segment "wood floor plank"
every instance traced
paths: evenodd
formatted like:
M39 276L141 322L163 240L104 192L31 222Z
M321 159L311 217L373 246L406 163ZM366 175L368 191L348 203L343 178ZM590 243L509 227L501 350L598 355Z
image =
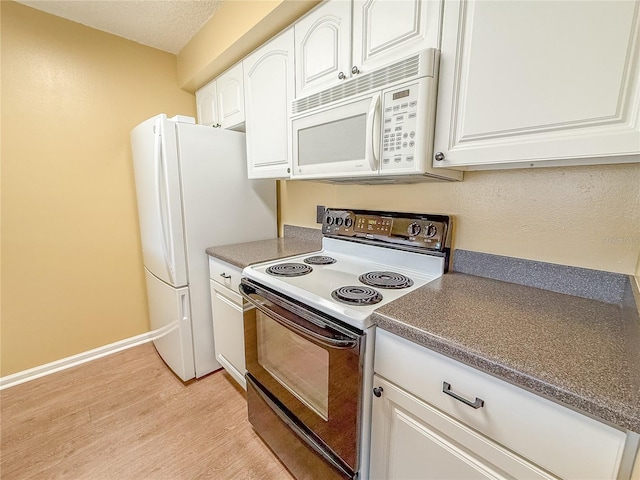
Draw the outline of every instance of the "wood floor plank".
M152 345L145 344L89 363L7 389L0 392L0 477L4 480L35 480L39 479L106 480L256 479L291 480L291 476L254 432L247 419L245 394L223 370L186 385L179 381L162 362Z

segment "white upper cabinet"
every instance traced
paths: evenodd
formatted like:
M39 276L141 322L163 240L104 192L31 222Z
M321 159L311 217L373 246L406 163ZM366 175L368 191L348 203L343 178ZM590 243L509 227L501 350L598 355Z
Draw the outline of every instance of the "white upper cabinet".
M243 74L242 63L238 63L233 67L225 72L216 79L218 114L219 122L223 128L233 128L245 122L244 101Z
M293 63L294 51L294 34L292 27L262 46L243 60L244 77L247 156L249 178L289 178L291 163L291 145L288 126L288 110L295 91L294 79L295 75Z
M301 97L330 87L337 83L340 79L348 76L351 69L351 2L343 0L335 0L321 5L295 24L296 86L296 96Z
M238 63L196 92L197 116L198 124L229 129L235 128L243 124L245 120L244 109L244 96L242 63Z
M209 126L218 126L217 100L216 81L213 80L201 88L196 92L197 116L197 120L198 124Z
M639 1L578 1L556 2L526 1L485 1L465 2L446 0L444 10L438 102L434 153L436 167L488 168L640 161L640 122Z
M428 48L439 48L442 2L437 0L353 0L353 26L352 67L362 73L366 73Z
M442 2L438 0L331 0L320 5L295 24L296 84L296 99L337 85L341 82L356 75L367 73L425 49L439 47Z

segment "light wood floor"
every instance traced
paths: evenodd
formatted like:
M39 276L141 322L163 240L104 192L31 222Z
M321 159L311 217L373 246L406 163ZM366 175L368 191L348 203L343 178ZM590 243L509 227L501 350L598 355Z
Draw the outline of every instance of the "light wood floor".
M145 344L71 369L3 390L0 394L0 479L5 480L58 479L114 480L201 479L287 479L292 478L257 436L248 423L244 393L223 370L185 386L165 366L151 344Z

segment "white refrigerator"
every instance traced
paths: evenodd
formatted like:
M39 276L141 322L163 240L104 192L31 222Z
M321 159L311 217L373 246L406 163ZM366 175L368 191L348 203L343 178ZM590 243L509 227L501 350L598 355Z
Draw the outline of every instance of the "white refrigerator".
M152 336L156 349L166 364L184 381L205 375L221 367L215 358L214 341L209 289L208 259L205 251L206 247L273 238L277 236L275 180L249 181L247 177L245 133L197 125L191 117L178 116L169 119L164 113L140 123L131 131L131 138L141 240Z

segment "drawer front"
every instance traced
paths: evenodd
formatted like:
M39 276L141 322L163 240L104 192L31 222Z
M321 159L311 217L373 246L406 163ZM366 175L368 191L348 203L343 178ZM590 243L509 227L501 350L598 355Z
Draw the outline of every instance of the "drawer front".
M240 268L213 257L209 257L209 264L210 278L214 281L232 290L237 294L242 271Z
M626 439L625 433L503 381L378 328L376 338L375 373L385 378L460 421L560 477L587 479L616 478ZM445 381L448 385L449 394L443 392ZM478 409L468 405L464 400L471 404L475 403Z

